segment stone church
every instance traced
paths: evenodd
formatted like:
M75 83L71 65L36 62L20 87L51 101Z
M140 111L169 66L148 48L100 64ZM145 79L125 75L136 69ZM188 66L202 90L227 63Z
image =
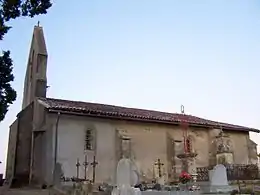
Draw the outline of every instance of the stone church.
M184 151L183 121L186 125L188 145L188 152L197 152L196 161L196 167L203 167L217 164L218 147L215 141L222 131L226 138L226 151L229 155L227 162L237 164L248 164L257 162L256 144L249 137L249 132L260 132L258 129L223 123L180 113L170 113L141 109L121 107L112 105L57 99L46 97L47 81L47 60L48 56L42 27L36 25L34 28L25 79L22 110L17 114L17 118L10 127L6 174L7 181L19 186L31 184L43 184L52 185L62 176L68 178L77 177L93 180L97 183L104 182L112 184L115 182L115 174L117 163L122 155L128 155L135 163L142 180L148 180L159 176L155 165L159 158L161 165L161 173L166 182L172 180L180 171L181 163L177 156Z

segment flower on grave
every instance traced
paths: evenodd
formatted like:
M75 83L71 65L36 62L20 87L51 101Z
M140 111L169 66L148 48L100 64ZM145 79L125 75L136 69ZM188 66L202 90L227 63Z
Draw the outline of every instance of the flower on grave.
M187 182L191 181L192 178L190 174L184 171L182 171L179 177L179 181L184 184L189 183Z

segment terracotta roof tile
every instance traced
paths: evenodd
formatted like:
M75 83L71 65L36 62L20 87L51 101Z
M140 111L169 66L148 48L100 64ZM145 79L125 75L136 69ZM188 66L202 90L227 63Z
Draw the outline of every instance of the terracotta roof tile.
M260 130L231 124L214 121L209 120L194 116L190 115L186 115L175 113L170 113L157 111L140 109L123 107L111 105L95 103L75 101L57 99L47 98L38 98L42 101L46 108L53 111L63 111L71 113L83 114L98 117L105 117L122 119L129 120L137 120L142 121L162 123L175 124L180 124L181 122L185 122L189 123L189 125L193 126L197 126L220 127L220 126L224 129L228 130L245 131L249 131L260 132Z

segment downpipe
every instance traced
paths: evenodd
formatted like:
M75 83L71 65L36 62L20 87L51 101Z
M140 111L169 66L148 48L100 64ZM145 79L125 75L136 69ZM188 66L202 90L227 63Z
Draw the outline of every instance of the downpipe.
M57 118L55 126L55 133L54 137L55 135L54 139L55 137L54 142L54 160L53 175L53 187L55 184L56 168L57 166L56 167L57 162L58 146L58 131L59 123L61 114L59 111L57 114Z

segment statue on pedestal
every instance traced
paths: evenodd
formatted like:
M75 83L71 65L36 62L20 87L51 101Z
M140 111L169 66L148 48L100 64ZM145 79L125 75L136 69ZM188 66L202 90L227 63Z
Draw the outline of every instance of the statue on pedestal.
M216 137L216 142L215 140L216 146L216 164L233 164L233 150L231 145L231 141L228 135L224 134L223 130L221 129L219 133Z
M181 124L183 131L183 140L184 152L180 154L177 155L178 158L181 159L182 163L182 173L186 173L185 172L191 175L194 186L194 189L197 189L196 179L197 177L195 157L197 156L197 154L192 147L192 141L193 141L191 136L188 136L188 127L189 125L185 119L184 108L183 104L181 107L181 111L183 115L183 119L185 120L181 120Z

